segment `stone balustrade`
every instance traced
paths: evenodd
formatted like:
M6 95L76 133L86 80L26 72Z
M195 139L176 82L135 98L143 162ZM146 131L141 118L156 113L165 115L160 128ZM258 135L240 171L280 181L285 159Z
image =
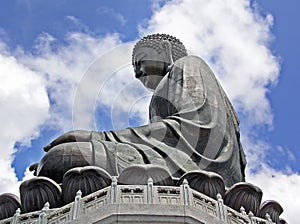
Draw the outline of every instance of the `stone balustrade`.
M24 214L20 214L20 209L18 209L13 217L0 221L0 224L39 224L86 223L90 223L101 220L106 220L106 223L122 223L122 216L126 222L129 217L133 220L135 219L144 223L151 218L153 223L158 219L162 223L223 223L236 224L240 223L259 224L274 224L268 215L265 219L254 217L252 213L247 214L242 207L240 213L224 205L221 195L217 195L217 200L211 198L190 188L186 180L181 186L154 186L150 178L147 185L118 185L115 178L110 186L81 198L80 190L76 196L74 202L68 204L62 207L54 209L49 209L49 204L46 203L43 210ZM129 210L131 214L125 213Z

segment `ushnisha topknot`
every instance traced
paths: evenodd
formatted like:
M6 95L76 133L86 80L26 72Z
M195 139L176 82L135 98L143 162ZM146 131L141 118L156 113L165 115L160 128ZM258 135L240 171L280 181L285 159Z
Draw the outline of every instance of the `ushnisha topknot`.
M187 56L187 52L185 47L180 40L173 36L166 34L162 34L156 33L158 34L154 34L148 35L144 37L136 43L133 49L132 60L132 64L134 64L134 56L137 49L141 47L148 47L156 50L160 53L162 49L160 45L161 42L166 40L170 42L172 47L172 53L173 61L175 61L182 57Z

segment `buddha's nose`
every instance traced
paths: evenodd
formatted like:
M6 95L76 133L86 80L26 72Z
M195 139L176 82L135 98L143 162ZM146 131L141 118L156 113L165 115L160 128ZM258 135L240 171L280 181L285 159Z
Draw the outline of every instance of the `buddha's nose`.
M138 67L136 67L134 71L135 71L135 77L138 78L142 77L143 75L143 74L142 70Z

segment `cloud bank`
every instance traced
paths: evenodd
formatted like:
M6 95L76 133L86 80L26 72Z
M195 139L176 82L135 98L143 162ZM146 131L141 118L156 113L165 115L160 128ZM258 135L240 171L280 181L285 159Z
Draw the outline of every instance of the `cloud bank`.
M0 65L0 74L1 78L0 93L0 124L1 122L0 129L1 134L0 143L0 191L4 192L8 192L12 190L16 192L18 187L17 180L14 170L11 166L13 159L12 155L15 151L14 145L18 142L29 145L31 140L39 135L39 128L48 117L49 102L45 85L45 80L41 74L33 71L19 63L16 58L7 51L5 44L1 44Z

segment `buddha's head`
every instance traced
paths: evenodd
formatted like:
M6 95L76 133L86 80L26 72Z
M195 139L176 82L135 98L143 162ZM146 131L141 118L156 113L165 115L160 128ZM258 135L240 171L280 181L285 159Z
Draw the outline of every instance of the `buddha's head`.
M163 77L167 74L169 68L172 63L182 57L187 56L187 52L183 44L176 38L170 35L162 34L152 34L142 38L142 39L137 42L133 49L132 62L134 69L136 78L137 78L148 88L154 90Z

